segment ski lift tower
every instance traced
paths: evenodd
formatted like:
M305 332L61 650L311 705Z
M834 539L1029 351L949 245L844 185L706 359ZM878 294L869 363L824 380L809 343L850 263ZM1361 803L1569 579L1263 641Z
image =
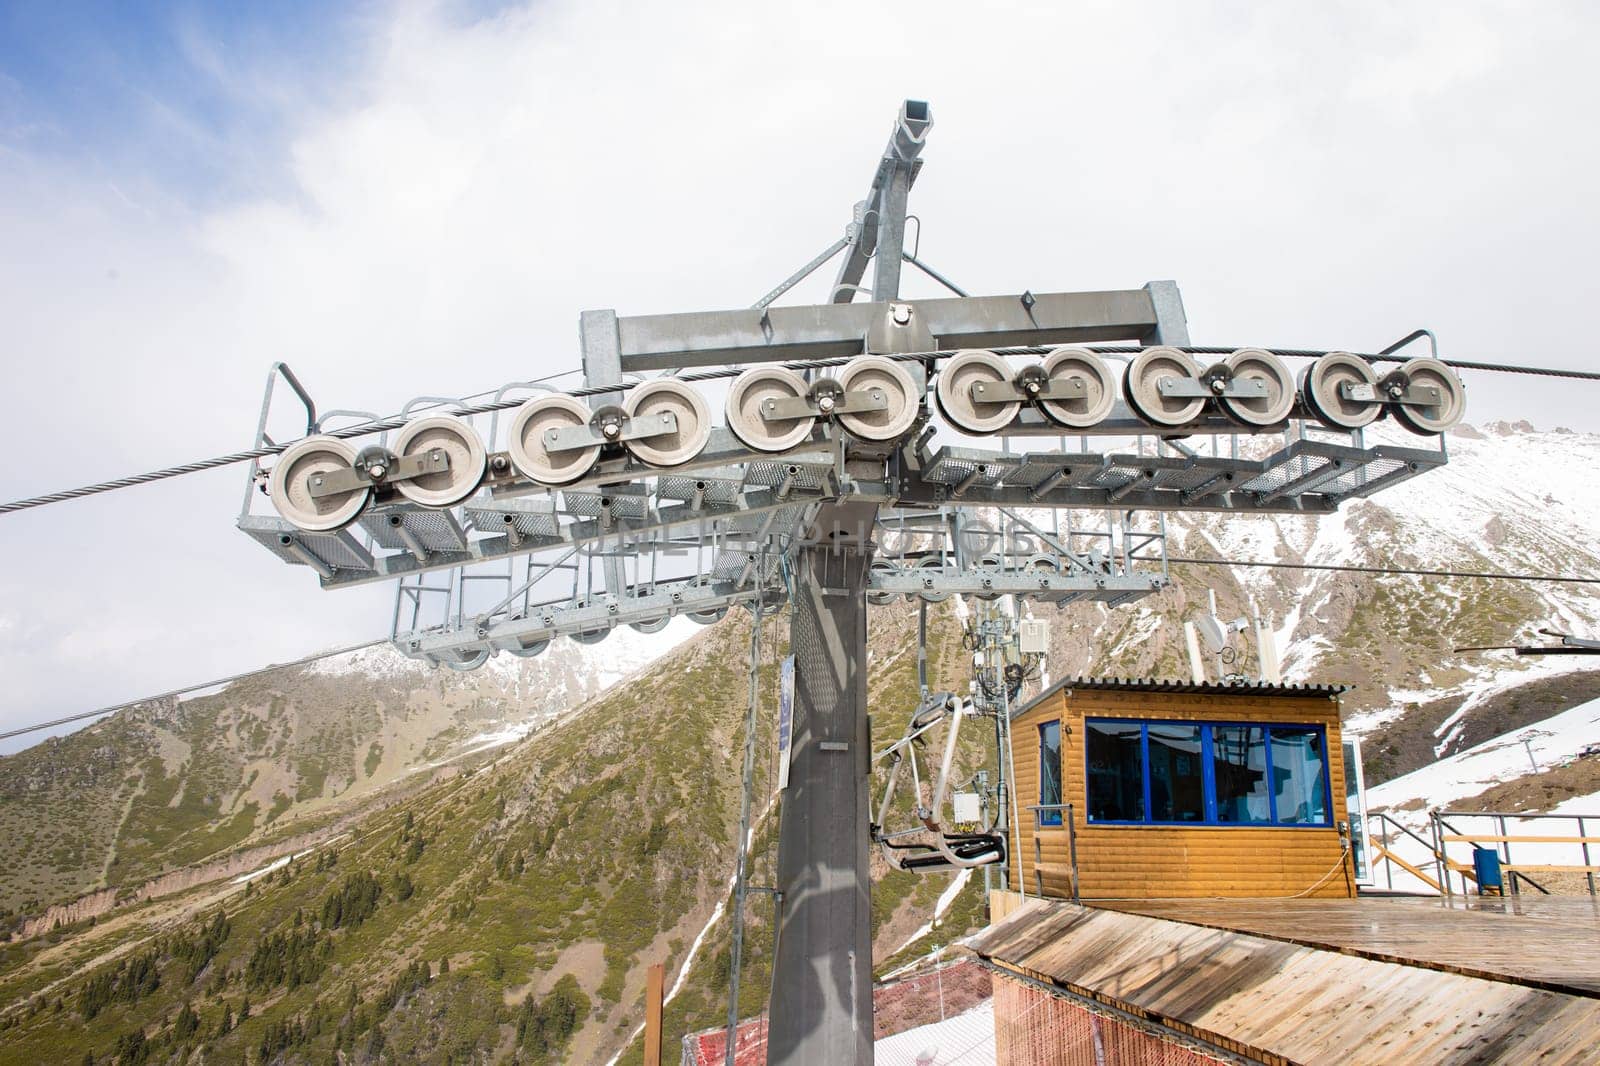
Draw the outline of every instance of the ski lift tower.
M765 610L793 590L791 636L796 672L791 768L781 813L778 882L782 903L772 985L769 1062L871 1063L873 1022L868 856L869 733L865 647L869 603L1015 595L1053 603L1127 604L1166 584L1163 513L1178 510L1317 515L1446 463L1442 432L1462 417L1462 385L1435 354L1402 361L1394 351L1429 334L1419 331L1379 355L1191 346L1177 284L1159 280L1131 290L966 296L905 247L906 208L933 118L926 103L905 101L843 237L749 309L630 317L599 309L579 316L583 386L563 392L535 381L509 383L488 399L417 398L394 418L319 409L285 365L271 368L255 443L274 449L268 421L279 387L293 391L307 427L268 470L254 466L237 526L287 563L314 571L325 589L396 580L391 636L401 653L453 669L474 669L494 654L539 655L558 634L593 643L621 624L652 633L680 613L709 624L737 605ZM828 304L778 306L788 290L837 254L844 253ZM953 291L951 298L902 300L901 271L909 263ZM1424 441L1369 443L1365 428L1389 412ZM711 399L725 386L722 425L714 424ZM1297 380L1283 356L1308 360Z

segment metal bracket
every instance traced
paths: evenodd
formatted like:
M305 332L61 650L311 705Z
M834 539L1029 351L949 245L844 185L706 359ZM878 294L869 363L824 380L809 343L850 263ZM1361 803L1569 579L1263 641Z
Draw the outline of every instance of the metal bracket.
M649 416L630 418L621 413L621 408L603 407L597 410L588 424L548 430L545 434L546 447L552 454L628 440L657 437L674 432L678 427L675 413L665 411Z
M974 403L998 405L1013 402L1031 402L1041 400L1057 400L1080 399L1087 395L1083 378L1069 377L1043 383L1024 379L1020 376L1017 382L976 382L971 387L971 397Z
M762 403L761 412L762 419L769 422L788 421L811 417L884 411L888 409L888 398L882 389L872 388L864 390L844 392L812 389L815 395L785 399L770 399Z
M1376 385L1357 382L1344 382L1338 387L1342 398L1357 402L1420 406L1436 406L1442 403L1440 391L1436 386L1389 384L1380 383Z
M1208 379L1180 377L1163 377L1158 380L1157 388L1162 396L1177 398L1204 398L1221 397L1244 398L1265 398L1268 394L1266 383L1256 378L1230 378L1212 377Z
M442 449L434 448L420 454L395 458L389 466L375 468L382 471L382 475L375 478L373 468L362 465L352 468L311 475L308 479L309 496L316 499L352 492L380 484L387 484L416 478L424 475L448 471L450 467L448 454Z

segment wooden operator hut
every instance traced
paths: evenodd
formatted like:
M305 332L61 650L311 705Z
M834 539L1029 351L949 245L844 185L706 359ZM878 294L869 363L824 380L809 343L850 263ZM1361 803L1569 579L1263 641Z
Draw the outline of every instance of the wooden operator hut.
M993 979L996 1056L999 1066L1206 1066L1223 1063L1389 1066L1394 1063L1600 1063L1600 915L1589 900L1536 898L1358 898L1349 831L1338 687L1078 678L1053 685L1011 716L1011 753L1017 813L1009 890L991 893L992 926L967 943Z
M1355 870L1347 855L1348 819L1340 731L1340 686L1074 678L1051 686L1011 715L1011 739L1018 824L1011 883L1027 894L1091 900L1203 897L1355 896Z

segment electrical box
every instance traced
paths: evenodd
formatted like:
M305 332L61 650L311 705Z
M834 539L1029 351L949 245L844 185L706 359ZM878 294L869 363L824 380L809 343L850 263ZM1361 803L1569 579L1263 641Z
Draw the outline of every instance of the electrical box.
M981 821L981 809L979 793L974 792L958 792L953 794L953 807L954 819L957 824L966 823L977 823Z
M1019 622L1019 644L1021 653L1025 655L1032 654L1047 654L1048 636L1048 621L1029 618Z

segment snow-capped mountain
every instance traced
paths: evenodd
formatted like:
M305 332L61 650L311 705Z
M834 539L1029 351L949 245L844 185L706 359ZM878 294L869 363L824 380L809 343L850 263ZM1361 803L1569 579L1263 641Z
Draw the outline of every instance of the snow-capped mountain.
M1216 589L1221 617L1250 616L1252 602L1274 632L1287 680L1354 684L1344 700L1348 727L1377 741L1370 767L1380 781L1600 694L1600 674L1586 657L1519 658L1508 652L1456 652L1458 647L1539 641L1536 630L1545 627L1578 633L1600 633L1600 585L1175 564L1172 587L1129 608L1063 612L1055 629L1051 674L1104 673L1175 677L1188 675L1180 623L1205 611L1207 589ZM1324 517L1181 514L1168 516L1169 553L1178 557L1432 569L1600 578L1600 436L1497 422L1480 428L1461 426L1446 439L1449 464ZM1254 671L1253 642L1240 637L1241 669ZM1391 431L1395 442L1415 446L1418 439Z

